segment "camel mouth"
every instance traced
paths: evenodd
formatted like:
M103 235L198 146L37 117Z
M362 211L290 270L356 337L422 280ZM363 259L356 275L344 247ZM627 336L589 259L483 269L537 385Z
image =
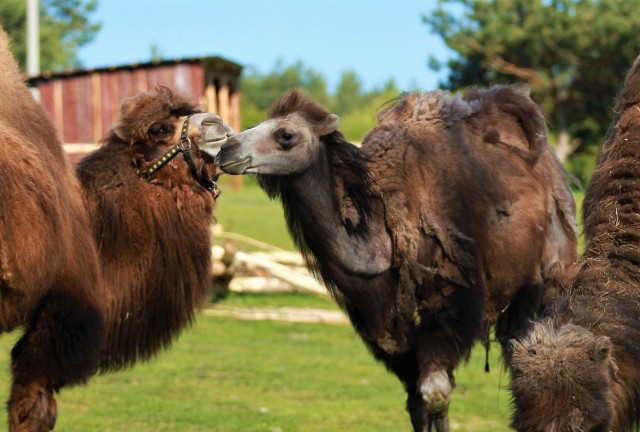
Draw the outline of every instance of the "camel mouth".
M198 132L195 138L195 143L205 152L214 157L216 156L222 146L228 139L230 137L234 135L234 130L217 118L211 119L206 118L201 120L201 122L197 124Z
M206 153L212 157L215 157L219 152L222 146L228 139L230 135L225 135L221 136L213 137L207 139L202 143L198 146Z
M252 160L251 156L248 156L243 159L239 161L235 162L231 162L220 166L223 171L229 174L243 174L247 172L251 168L251 164Z
M220 146L225 143L228 139L229 138L228 134L223 136L217 137L209 139L205 141L205 146Z

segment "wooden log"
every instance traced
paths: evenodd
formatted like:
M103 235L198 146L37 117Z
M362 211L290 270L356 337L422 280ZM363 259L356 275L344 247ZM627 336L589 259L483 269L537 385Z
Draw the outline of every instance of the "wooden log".
M263 258L267 260L273 261L284 265L301 267L305 267L305 263L303 258L301 254L297 252L285 251L273 251L269 252L253 252L250 254L258 258Z
M295 271L288 267L265 258L239 251L234 255L237 261L243 263L258 266L266 270L272 275L288 283L301 290L318 295L325 296L329 295L325 287L321 284L311 275Z
M343 325L348 325L349 321L345 314L340 311L335 310L313 309L277 308L239 308L219 305L205 310L203 314L211 316L231 317L250 320L271 320L291 322L321 323Z
M236 276L229 282L229 290L238 293L282 293L299 292L299 290L294 286L276 277L252 276Z
M213 258L212 275L216 277L225 276L230 278L229 286L230 290L241 292L305 292L326 297L330 295L325 287L310 274L300 253L279 248L236 233L224 232L221 226L212 227L212 234L215 239L223 242L214 244L212 251ZM263 251L251 252L240 251L236 245L236 241L261 249Z
M286 250L252 238L236 233L224 231L220 224L217 224L212 227L212 234L215 239L226 239L234 241L248 245L253 247L259 249L270 251L274 251L291 252Z

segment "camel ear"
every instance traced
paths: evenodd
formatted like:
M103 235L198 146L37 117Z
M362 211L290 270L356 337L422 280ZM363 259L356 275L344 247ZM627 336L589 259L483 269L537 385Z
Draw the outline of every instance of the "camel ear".
M125 118L133 108L135 103L136 99L135 97L129 97L124 99L121 103L120 108L120 119ZM126 141L128 136L128 130L124 126L121 121L119 121L111 127L112 129L116 136L117 136L124 141Z
M134 96L130 97L128 97L124 99L121 103L120 108L120 115L121 117L125 117L133 108L137 100L138 99Z
M339 124L340 120L338 115L334 114L329 114L324 120L319 123L315 124L315 131L318 136L322 136L327 135L335 131Z
M520 342L516 340L511 340L510 343L511 347L512 357L517 356L521 357L525 356L529 353L528 352L524 345Z
M604 336L600 336L593 342L590 355L593 361L599 362L609 357L612 345L611 341L608 337Z
M127 134L124 126L122 123L118 122L112 126L112 129L115 135L119 138L124 141L126 141Z

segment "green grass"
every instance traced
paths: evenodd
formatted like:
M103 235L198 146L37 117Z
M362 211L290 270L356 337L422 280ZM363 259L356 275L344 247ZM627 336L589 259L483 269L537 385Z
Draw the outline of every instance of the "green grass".
M288 250L294 250L293 243L288 235L281 206L279 202L269 200L265 192L260 189L253 178L248 176L242 177L242 188L233 188L231 176L223 176L220 180L219 185L223 192L217 201L216 216L217 221L225 231L239 233L257 240Z
M200 316L193 328L184 332L172 348L147 364L138 365L131 370L94 377L87 386L65 389L58 397L59 419L55 430L65 432L110 431L188 431L251 432L304 431L343 432L410 431L411 427L404 406L405 395L398 380L372 359L350 327L318 324L298 324L240 320ZM506 382L496 352L492 353L492 372L484 374L484 352L479 347L474 352L469 364L459 371L451 409L451 422L455 431L506 431L510 398L503 388ZM15 335L5 335L0 340L1 362L8 365L8 353ZM3 389L8 392L9 378L5 368ZM255 304L262 304L258 297ZM7 428L1 423L0 430Z
M230 293L222 302L225 306L242 307L275 307L312 308L334 310L339 310L338 306L329 298L301 293L279 293L275 294L235 293Z

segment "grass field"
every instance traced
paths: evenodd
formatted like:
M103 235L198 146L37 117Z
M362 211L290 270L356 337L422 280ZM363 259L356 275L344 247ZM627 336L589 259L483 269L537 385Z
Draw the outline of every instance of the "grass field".
M244 177L244 186L239 190L233 189L230 176L225 175L219 180L219 185L223 192L217 201L216 218L217 222L227 231L239 233L263 242L282 248L290 250L294 249L293 243L287 233L282 209L279 203L269 200L265 193L258 187L252 177Z
M298 324L241 320L200 316L194 327L184 333L172 348L152 361L127 371L94 377L87 386L63 390L58 398L59 417L56 430L66 432L115 431L221 431L230 432L349 431L356 432L408 431L412 429L404 410L404 393L398 381L372 359L350 327L319 324ZM451 413L452 424L457 431L505 431L509 408L509 397L503 388L506 382L496 352L492 353L492 372L484 374L484 351L476 349L469 364L458 373ZM274 300L252 296L229 299L236 304L273 305ZM16 334L0 338L3 365L8 364L8 352ZM310 299L286 297L274 301L307 307ZM4 390L8 389L8 374L4 373ZM323 300L315 299L314 307L322 306ZM0 430L7 428L0 423Z
M300 431L345 432L391 432L412 430L404 406L405 395L397 379L372 359L350 327L321 324L299 324L217 318L201 314L192 328L184 332L172 348L150 362L126 371L94 377L87 386L64 390L58 397L59 418L56 431L67 432L149 432L153 431L284 432ZM484 351L479 345L474 351L469 363L459 369L450 414L452 429L456 431L506 431L510 409L510 397L506 390L507 378L498 355L498 347L494 343L490 358L491 372L484 373ZM253 182L246 182L242 190L234 190L224 177L221 183L224 192L218 202L217 218L227 231L233 231L288 249L294 247L286 235L280 205L269 201ZM233 295L223 301L227 306L279 306L337 308L329 300L303 295L247 296ZM4 365L0 398L6 399L9 386L8 361L10 348L18 334L9 334L0 338L0 364ZM0 418L0 430L6 430L5 419Z

